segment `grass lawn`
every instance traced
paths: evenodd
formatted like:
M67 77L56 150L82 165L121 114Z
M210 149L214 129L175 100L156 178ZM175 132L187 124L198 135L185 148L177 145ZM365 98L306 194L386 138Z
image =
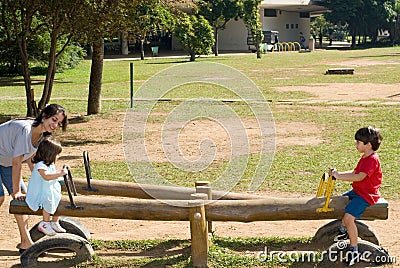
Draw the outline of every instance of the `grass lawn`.
M303 91L280 91L279 87L302 86L309 87L322 84L328 87L332 84L354 84L399 85L400 63L400 52L398 47L338 51L334 50L320 50L310 53L264 53L262 59L257 59L253 53L233 56L203 57L196 59L197 62L214 62L234 68L252 80L268 102L276 124L295 124L300 129L281 134L281 139L298 138L304 132L305 137L311 140L315 138L308 129L301 129L301 122L307 127L312 126L322 131L318 138L324 141L313 144L277 146L271 167L259 190L264 191L276 190L284 192L293 192L310 194L315 192L321 175L330 167L335 167L339 170L349 170L354 168L360 156L354 146L354 133L360 127L371 125L381 129L384 140L378 152L380 156L384 175L384 182L381 189L382 195L388 200L398 200L400 196L400 164L398 160L400 140L400 119L399 115L400 103L383 96L379 98L371 98L369 102L352 101L332 102L310 102L318 98L315 94ZM89 122L97 117L107 118L126 111L130 104L130 90L129 65L132 60L104 61L102 97L102 115L84 117ZM90 71L90 61L84 61L76 68L56 75L51 102L56 102L66 107L72 116L85 115ZM165 114L179 106L183 102L179 98L236 98L227 91L217 86L192 84L172 90L167 96L175 101L157 103L155 109L156 113L149 118L150 122L161 122L166 119ZM26 111L23 81L21 77L0 77L0 123L15 116L24 116ZM228 161L217 161L201 172L185 172L168 162L155 163L154 167L161 175L179 185L192 187L194 180L209 180L224 171ZM161 71L179 64L187 64L188 59L175 59L155 58L142 61L134 61L135 71L135 89L139 88L143 83ZM228 249L222 238L216 238L210 256L213 267L236 267L266 265L254 262L239 255L230 264L225 254L216 254L212 252L228 252L232 257L237 250ZM108 175L112 172L114 178L126 179L129 171L124 161L92 161L91 166L94 177L98 179L109 179ZM247 190L261 155L254 153L250 155L244 175L233 190L238 192ZM136 264L98 259L87 267L126 267L143 266L151 262L145 258ZM162 243L159 241L148 241L139 246L132 241L114 244L103 241L92 241L97 249L133 247L148 247L153 243ZM162 266L185 267L191 264L187 252L175 258L161 258L155 263ZM324 75L328 68L345 67L351 62L356 64L354 75ZM246 105L240 102L226 104L244 119L254 116ZM44 76L34 76L33 83L36 99L40 98ZM339 194L350 188L348 183L338 181L335 186L335 193ZM83 166L77 166L74 171L75 177L85 177ZM122 143L122 134L104 138ZM171 241L184 247L188 246L186 241ZM294 238L295 243L302 243L309 238ZM78 132L77 126L71 126L70 133ZM245 242L237 240L229 243L239 245ZM259 240L255 238L245 243ZM260 245L267 243L261 240ZM270 266L276 265L271 261Z

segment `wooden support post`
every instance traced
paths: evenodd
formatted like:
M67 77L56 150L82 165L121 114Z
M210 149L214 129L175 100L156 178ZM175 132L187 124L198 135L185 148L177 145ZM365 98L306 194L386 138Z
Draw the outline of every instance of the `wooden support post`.
M208 257L208 235L204 203L208 198L207 194L198 193L190 195L193 200L189 200L189 214L191 237L191 251L192 261L193 267L207 267Z
M212 196L211 183L207 181L199 181L195 183L196 189L196 193L202 193L207 194L208 198L208 200L212 200ZM208 232L211 233L212 233L213 228L212 227L212 221L208 221Z

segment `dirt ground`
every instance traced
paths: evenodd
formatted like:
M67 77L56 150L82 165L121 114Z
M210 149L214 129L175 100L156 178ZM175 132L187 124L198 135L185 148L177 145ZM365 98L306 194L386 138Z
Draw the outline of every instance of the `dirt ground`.
M79 123L79 127L85 131L68 133L65 141L71 145L64 148L62 161L72 167L82 160L81 156L83 151L93 152L90 155L91 160L120 160L124 159L122 144L96 142L113 135L120 135L123 127L124 114L116 114L106 119L101 118L87 122ZM78 220L88 229L94 239L114 240L121 239L162 239L179 238L186 239L190 238L189 222L162 222L79 218ZM231 222L214 222L213 226L215 235L225 237L290 237L313 236L317 230L330 220L322 220L318 221L288 221L243 223ZM390 102L399 102L400 94L400 84L394 85L358 84L344 86L340 84L330 84L328 85L315 85L299 87L290 87L278 88L278 90L300 90L316 94L316 99L330 101L358 101L372 99L379 99ZM16 248L19 240L14 217L8 214L8 205L11 197L7 197L5 203L0 209L0 231L0 267L19 267L19 254ZM391 255L400 258L400 220L400 201L389 199L389 220L365 222L372 227L380 238L381 246L388 250ZM313 145L323 141L320 127L311 125L305 126L303 122L276 125L277 148L290 144L306 144ZM204 132L210 130L209 126L200 124L196 127L203 128L203 132L196 128L186 128L180 141L184 155L196 158L199 149L186 145L191 143L195 144L201 139ZM216 144L226 144L226 133L216 125L212 131ZM156 147L150 147L148 151L153 161L166 161L161 149ZM257 130L253 127L255 123L250 120L245 123L249 136L257 135ZM229 146L221 146L218 148L229 148L217 151L216 157L221 159L230 153ZM305 195L290 193L271 193L265 194L282 197L297 197ZM30 227L41 219L37 216L30 216ZM155 123L148 126L152 131L160 129L160 125ZM114 257L108 252L95 252L102 257ZM154 132L154 136L150 135L147 139L159 140L159 133ZM252 152L257 151L257 140L251 146ZM92 141L86 144L81 144L77 141L86 139ZM302 133L297 132L301 123ZM358 61L353 63L360 65L364 63ZM74 127L74 120L71 120L71 127ZM303 138L312 135L313 139ZM332 109L343 109L340 107L333 107ZM285 138L289 132L291 138ZM399 260L393 266L398 266ZM369 61L364 64L373 64ZM296 132L299 136L293 137Z

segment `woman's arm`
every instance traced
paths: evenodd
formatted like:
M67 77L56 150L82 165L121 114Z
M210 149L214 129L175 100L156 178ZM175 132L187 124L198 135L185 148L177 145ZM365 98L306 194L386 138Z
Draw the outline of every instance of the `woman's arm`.
M31 172L33 171L34 165L32 161L32 160L34 156L31 157L27 160L26 161L28 165Z
M22 193L20 184L21 178L21 173L23 156L22 155L12 159L12 192L11 197L12 195L13 199L24 200L26 195Z
M38 169L38 171L42 178L48 181L56 179L65 175L69 173L68 172L66 168L61 169L63 170L57 171L55 172L57 173L49 173L47 170L43 169Z

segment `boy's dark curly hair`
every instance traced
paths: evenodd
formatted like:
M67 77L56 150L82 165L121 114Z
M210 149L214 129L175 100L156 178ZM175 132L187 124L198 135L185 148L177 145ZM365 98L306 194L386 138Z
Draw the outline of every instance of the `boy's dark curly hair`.
M383 139L379 129L369 126L368 127L364 127L358 130L355 134L355 140L363 142L365 146L368 142L370 142L372 146L372 150L376 151L378 150Z

